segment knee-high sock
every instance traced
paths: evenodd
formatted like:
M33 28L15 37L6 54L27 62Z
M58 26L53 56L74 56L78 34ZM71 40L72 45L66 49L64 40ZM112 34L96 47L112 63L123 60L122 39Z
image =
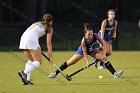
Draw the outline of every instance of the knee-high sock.
M114 74L116 71L112 65L108 60L106 63L105 61L105 65L108 70L114 75Z
M28 60L28 61L25 65L25 69L27 69L28 68L31 63L32 65L32 61ZM30 77L31 73L32 72L27 73L27 81L30 81Z
M64 62L59 68L62 72L64 70L68 67L67 63L68 62ZM60 72L61 71L57 70L55 71L56 75L60 73Z
M27 74L31 72L40 66L40 62L39 61L35 61L31 63L24 71L25 74Z

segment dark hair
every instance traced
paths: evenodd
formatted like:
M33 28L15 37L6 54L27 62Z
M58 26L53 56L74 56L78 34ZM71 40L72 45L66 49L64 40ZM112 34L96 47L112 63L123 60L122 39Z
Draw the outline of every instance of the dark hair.
M47 13L43 15L45 16L42 17L42 22L43 24L47 24L52 21L53 21L53 16L50 14Z
M88 31L92 30L92 28L90 24L88 23L84 23L84 33L86 33Z
M115 10L113 9L109 9L107 12L107 16L109 13L110 12L114 12L115 14Z

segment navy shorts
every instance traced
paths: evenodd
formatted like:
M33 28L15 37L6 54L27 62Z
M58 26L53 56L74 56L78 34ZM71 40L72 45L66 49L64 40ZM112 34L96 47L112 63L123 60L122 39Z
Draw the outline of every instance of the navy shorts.
M110 42L110 35L104 35L104 41L109 42ZM98 36L101 36L101 31L99 31L98 34ZM95 42L100 43L98 40Z
M78 54L83 55L83 51L81 45L75 53L75 55ZM94 51L87 51L87 55L89 55L94 52L96 52L95 48Z

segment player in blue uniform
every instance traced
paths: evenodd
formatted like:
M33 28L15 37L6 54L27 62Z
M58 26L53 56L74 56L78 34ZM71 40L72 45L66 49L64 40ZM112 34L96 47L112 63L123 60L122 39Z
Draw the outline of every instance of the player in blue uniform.
M105 42L106 48L106 56L110 56L112 53L112 42L116 39L116 35L117 21L113 18L115 18L115 10L111 9L110 10L109 9L107 13L108 17L108 18L104 20L103 21L101 27L101 29L98 33L99 37L100 35L101 37ZM99 68L102 69L103 67L103 62L100 62L100 64ZM99 43L98 40L97 43ZM101 43L100 46L101 48Z
M70 66L74 64L79 60L84 57L86 61L86 66L90 65L89 64L89 62L88 55L92 57L103 61L106 67L114 76L115 77L117 78L118 77L122 74L122 71L116 72L116 71L113 67L109 61L107 61L105 48L105 44L103 40L102 41L101 37L94 33L93 32L91 26L87 23L85 23L84 26L84 31L85 35L81 41L81 45L79 47L77 52L67 61L62 64L59 68L62 72L64 70L69 66ZM103 50L104 51L97 52L99 51L95 51L95 47L96 41L97 40L101 43ZM50 74L48 77L51 78L55 78L60 72L61 71L57 70L55 72Z
M112 44L113 40L117 39L116 38L116 34L117 22L114 18L115 18L115 10L111 9L109 11L108 9L107 15L108 13L108 18L103 21L101 27L101 37L105 42L107 50L106 51L108 56L112 54Z

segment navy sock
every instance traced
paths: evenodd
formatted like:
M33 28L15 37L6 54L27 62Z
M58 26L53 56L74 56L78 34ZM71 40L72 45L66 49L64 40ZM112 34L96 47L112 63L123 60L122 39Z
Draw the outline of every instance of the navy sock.
M114 75L114 74L116 71L113 67L111 63L109 61L105 63L106 68Z
M67 63L68 62L64 62L59 68L62 72L64 70L68 67ZM60 73L60 72L61 71L57 70L55 71L56 75Z

